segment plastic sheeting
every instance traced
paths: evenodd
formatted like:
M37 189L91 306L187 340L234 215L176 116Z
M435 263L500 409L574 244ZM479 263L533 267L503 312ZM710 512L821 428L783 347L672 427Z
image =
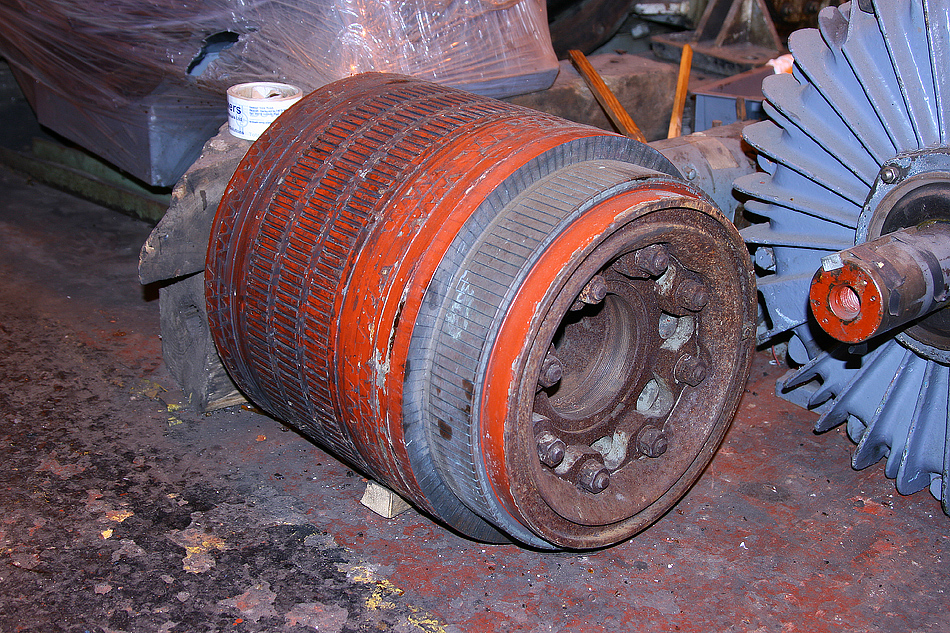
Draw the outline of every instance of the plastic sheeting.
M230 84L271 79L293 84L308 91L342 77L366 71L399 72L497 97L548 88L557 73L557 62L551 46L544 0L85 0L0 0L0 54L12 65L42 123L148 182L167 185L191 162L177 157L183 144L194 157L202 144L226 118L225 91ZM200 128L199 140L166 138L176 133L176 125L186 128L184 136ZM140 146L148 142L150 158L143 163ZM156 161L185 163L156 169ZM167 119L183 118L182 124L170 124Z

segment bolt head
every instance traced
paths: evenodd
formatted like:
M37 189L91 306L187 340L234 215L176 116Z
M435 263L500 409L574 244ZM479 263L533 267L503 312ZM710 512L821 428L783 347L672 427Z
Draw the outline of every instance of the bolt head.
M900 172L898 168L894 166L885 166L880 172L879 176L882 181L887 184L892 184L898 180L900 176Z
M704 381L707 376L708 367L704 361L700 358L687 354L680 358L676 363L674 367L674 376L679 382L687 384L694 387Z
M551 387L559 382L563 376L563 367L560 360L553 354L549 352L542 362L538 380L538 384L543 388L547 388Z
M597 458L588 458L582 465L578 475L578 485L583 489L593 494L598 494L608 487L610 482L610 476L609 472L603 464Z
M606 296L608 291L606 279L601 275L595 275L587 284L581 292L578 299L586 304L596 304L601 302Z
M662 429L649 425L642 428L637 436L637 450L642 454L653 459L662 456L668 449L668 440L666 435Z
M705 285L698 281L693 279L686 279L677 288L676 293L676 297L679 304L686 309L692 312L697 312L703 309L708 303L709 299L709 295Z
M637 251L634 257L635 264L650 276L655 277L662 275L667 269L669 265L669 252L667 247L662 244L654 244Z
M563 441L559 439L547 430L538 437L537 444L539 459L541 463L551 468L558 466L564 459L566 450L566 446Z

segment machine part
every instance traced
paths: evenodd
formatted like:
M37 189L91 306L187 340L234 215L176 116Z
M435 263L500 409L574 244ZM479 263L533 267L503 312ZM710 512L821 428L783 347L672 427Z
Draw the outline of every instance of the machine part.
M767 0L771 16L781 37L785 40L792 31L804 28L815 28L819 12L826 7L840 5L842 0Z
M765 4L780 36L785 39L790 32L801 28L814 27L817 23L817 17L820 10L827 6L840 4L840 0L766 0ZM633 4L633 13L652 21L667 23L690 29L695 28L707 5L706 0L643 0Z
M694 28L704 12L706 5L706 0L639 0L632 6L632 13L642 18L655 22L690 29Z
M809 291L813 275L825 259L827 268L835 268L834 256L853 261L842 253L855 252L912 274L914 265L905 261L908 249L927 260L923 268L939 286L937 271L947 245L941 229L930 243L898 247L894 241L929 232L936 222L950 219L950 152L948 148L950 89L945 71L950 53L950 2L939 0L892 2L864 0L822 10L818 30L797 31L789 38L795 61L794 75L777 75L765 80L766 110L772 120L747 127L745 137L760 153L760 164L766 173L738 178L735 188L752 197L745 208L769 221L743 230L743 237L757 248L755 258L762 274L758 285L765 309L765 324L758 337L762 343L781 333L789 332L788 353L791 360L804 366L780 380L778 390L787 399L822 413L815 429L822 431L847 421L850 438L858 443L852 464L859 469L886 457L885 475L894 478L901 494L928 488L948 508L948 383L950 379L950 317L945 309L889 331L888 319L872 326L867 343L840 345L826 337L809 311ZM918 308L921 313L942 304L941 289L911 290L916 297L936 302L934 306ZM892 306L888 298L888 314L918 310L900 299ZM832 298L845 316L854 299L844 294Z
M761 105L764 100L761 87L764 79L773 73L772 67L764 66L723 79L710 80L694 86L690 90L695 96L695 110L693 126L694 131L699 132L739 121L755 121L765 119L765 114Z
M733 75L764 65L768 60L782 55L783 49L779 37L764 0L709 0L695 30L651 36L651 43L654 53L659 57L679 62L683 47L688 44L693 50L692 67L724 75Z
M138 179L144 184L159 187L171 187L196 159L203 143L209 139L227 118L218 96L205 93L193 85L177 86L162 84L151 93L142 97L132 106L118 114L83 106L53 87L22 72L17 75L26 84L23 89L33 94L32 104L39 122L58 134L106 160L117 169Z
M755 292L747 249L732 224L657 151L630 139L469 93L393 75L369 74L345 79L315 92L287 111L249 150L225 192L213 227L206 274L209 323L224 364L240 388L254 401L449 526L476 539L517 541L540 548L605 546L625 539L662 515L695 482L723 437L747 376L755 324ZM647 425L662 429L669 447L655 459L642 456L630 441ZM688 354L716 367L696 387L677 378L676 363ZM628 275L628 260L659 245L666 251L667 266Z
M842 342L859 343L926 316L950 303L950 223L931 222L894 232L823 258L821 267L813 279L810 292L811 309L818 323L829 334Z
M736 178L756 172L755 164L746 153L748 149L742 139L742 130L751 122L741 122L717 127L690 135L655 141L649 145L662 153L690 183L702 189L713 201L727 218L734 222L740 201L734 194L733 183Z

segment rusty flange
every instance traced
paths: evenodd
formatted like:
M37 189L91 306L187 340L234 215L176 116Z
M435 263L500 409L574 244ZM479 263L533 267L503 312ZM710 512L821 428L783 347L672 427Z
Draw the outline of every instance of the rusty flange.
M406 77L372 74L350 78L316 91L284 114L248 152L225 193L215 221L206 272L209 321L223 361L237 384L255 401L452 527L476 539L497 540L507 537L538 547L597 547L624 539L672 506L709 461L731 417L747 373L754 323L754 291L745 249L738 235L701 193L679 180L671 163L646 145L540 113ZM597 516L593 519L563 508L570 494ZM613 513L600 508L617 495L631 500ZM613 432L631 436L624 455ZM602 337L582 334L586 323ZM578 449L590 458L575 464ZM546 412L544 397L560 415Z

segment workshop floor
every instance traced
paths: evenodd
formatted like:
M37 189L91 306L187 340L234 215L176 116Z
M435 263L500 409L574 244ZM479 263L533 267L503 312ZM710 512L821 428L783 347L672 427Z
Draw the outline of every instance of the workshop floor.
M0 609L0 631L379 631L816 631L950 631L950 521L929 493L900 497L878 465L857 473L849 467L851 444L840 429L818 436L810 431L815 417L773 396L773 384L784 369L760 352L735 423L717 457L695 488L667 516L637 537L611 549L586 553L541 553L512 546L487 546L462 539L411 510L389 521L359 505L365 480L281 424L244 406L201 416L186 408L161 362L157 291L137 285L137 252L151 227L0 169Z

